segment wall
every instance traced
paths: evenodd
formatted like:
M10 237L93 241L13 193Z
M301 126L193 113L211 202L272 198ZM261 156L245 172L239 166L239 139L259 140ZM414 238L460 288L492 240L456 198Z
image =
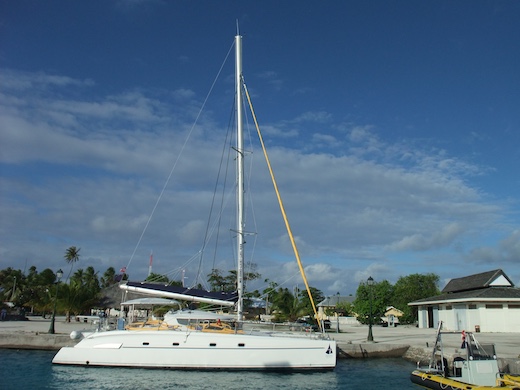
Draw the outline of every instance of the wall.
M443 329L451 331L459 331L463 330L472 331L476 331L477 326L481 332L516 332L520 333L520 304L489 302L485 303L446 305L446 304L439 305L439 310L433 310L435 325L439 321L443 321ZM428 328L428 306L419 307L418 324L420 328Z

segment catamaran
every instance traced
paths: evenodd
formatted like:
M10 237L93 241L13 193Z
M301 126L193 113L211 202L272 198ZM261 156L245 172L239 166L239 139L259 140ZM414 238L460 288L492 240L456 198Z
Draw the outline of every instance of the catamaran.
M249 333L242 331L206 332L188 327L174 327L163 330L116 330L86 334L74 347L62 347L53 359L52 363L63 365L104 366L181 369L278 370L333 370L336 364L336 342L322 333L312 333L298 336L259 332ZM237 224L236 229L238 254L237 285L237 322L243 321L244 282L243 273L245 233L244 213L243 132L242 125L244 114L244 92L250 104L249 96L242 74L242 37L237 33L235 40L235 71L237 122L236 164L237 168ZM161 291L152 292L153 289L129 283L122 288L138 290L142 288L144 292L164 297L181 298L176 292ZM291 234L289 235L302 273L303 269ZM197 296L195 299L201 302L213 301L214 297ZM290 230L280 197L277 193L286 226ZM275 189L277 188L268 159L267 161ZM230 305L236 304L224 299ZM253 111L253 119L257 122Z

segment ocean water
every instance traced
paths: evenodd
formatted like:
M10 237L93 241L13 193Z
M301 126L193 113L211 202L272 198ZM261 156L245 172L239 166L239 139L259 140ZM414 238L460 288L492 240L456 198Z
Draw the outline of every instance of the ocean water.
M45 351L7 350L0 349L0 389L6 390L17 389L143 389L224 389L228 390L257 389L278 389L276 388L307 390L326 389L330 390L339 389L417 389L408 378L415 365L402 359L359 359L339 360L336 368L333 372L297 373L193 371L108 368L57 366L50 364L55 352Z

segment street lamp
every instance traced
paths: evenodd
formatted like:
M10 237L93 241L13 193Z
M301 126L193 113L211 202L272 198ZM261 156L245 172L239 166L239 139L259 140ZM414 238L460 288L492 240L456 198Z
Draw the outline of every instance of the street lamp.
M55 332L55 318L57 305L58 289L59 283L63 275L63 272L60 268L56 273L57 280L56 281L56 291L54 299L54 305L53 310L50 327L48 333L50 334L54 334Z
M369 330L367 340L368 342L372 342L374 341L372 331L372 287L374 283L374 279L370 276L367 280L367 284L369 287L369 301L370 305L369 316Z

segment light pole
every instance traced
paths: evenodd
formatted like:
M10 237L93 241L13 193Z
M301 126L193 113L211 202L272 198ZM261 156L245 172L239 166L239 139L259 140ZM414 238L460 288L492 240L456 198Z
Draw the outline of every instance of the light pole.
M56 273L57 280L56 283L56 290L54 300L54 305L53 310L50 327L48 333L50 334L54 334L55 332L55 319L57 304L58 290L58 286L61 279L63 275L63 272L60 268Z
M374 279L370 276L367 281L367 285L369 286L369 301L370 305L369 316L369 330L367 340L368 342L372 342L374 341L372 331L372 287L374 283Z

